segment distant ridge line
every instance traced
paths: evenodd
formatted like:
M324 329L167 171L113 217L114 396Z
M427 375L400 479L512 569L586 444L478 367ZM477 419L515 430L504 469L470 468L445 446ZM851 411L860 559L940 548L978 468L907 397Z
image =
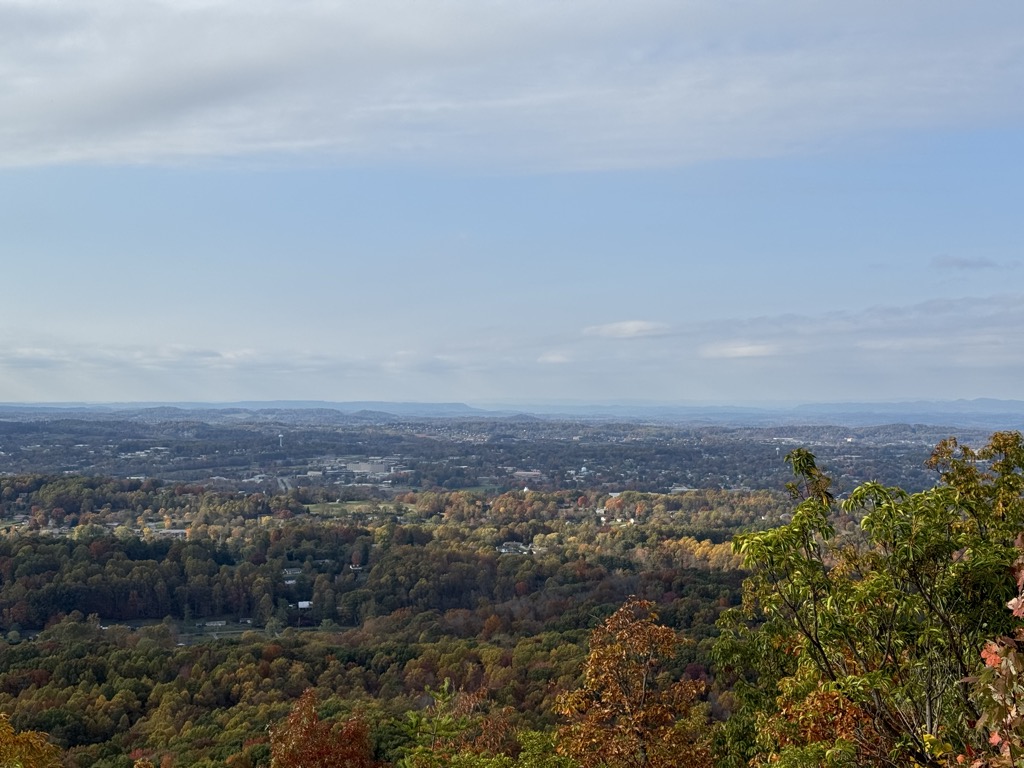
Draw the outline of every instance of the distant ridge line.
M994 429L1024 429L1024 401L979 398L974 400L810 403L794 405L698 405L630 403L608 404L500 404L484 407L457 402L280 400L257 400L226 402L40 403L0 403L0 416L32 415L43 417L101 414L108 418L117 415L132 417L153 416L157 412L178 413L198 418L205 414L243 414L247 412L269 416L276 413L325 411L370 420L375 417L408 418L532 418L603 420L638 420L699 425L766 426L808 425L867 426L897 423Z

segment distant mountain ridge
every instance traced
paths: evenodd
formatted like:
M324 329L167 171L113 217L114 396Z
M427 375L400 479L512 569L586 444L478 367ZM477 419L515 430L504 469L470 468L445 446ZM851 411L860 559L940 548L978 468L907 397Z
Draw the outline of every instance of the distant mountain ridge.
M893 422L972 427L991 429L1024 429L1024 401L979 398L970 400L893 402L885 403L837 403L800 405L793 412L810 419L831 418L838 423L858 426Z
M976 399L960 399L948 401L930 401L926 400L868 403L833 403L805 404L797 406L795 410L805 410L819 412L854 412L859 411L879 413L888 412L936 412L959 413L1024 413L1024 400L1002 400L990 398L978 398Z
M615 421L646 421L700 425L755 426L815 425L866 426L899 423L992 429L1024 429L1024 401L981 398L971 400L809 403L796 405L722 406L659 404L531 404L478 407L458 402L316 401L306 400L155 403L0 403L0 418L29 418L106 417L117 416L147 420L182 418L240 420L251 418L330 422L335 421L385 422L400 419L546 418Z

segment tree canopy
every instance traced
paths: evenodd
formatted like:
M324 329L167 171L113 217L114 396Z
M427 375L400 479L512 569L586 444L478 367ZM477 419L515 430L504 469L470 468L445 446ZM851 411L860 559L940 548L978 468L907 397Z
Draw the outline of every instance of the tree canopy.
M558 730L559 748L585 768L668 768L679 765L685 754L688 765L699 766L707 763L708 755L704 742L707 729L706 715L698 700L704 689L702 682L673 680L662 672L659 664L675 655L679 641L673 629L658 625L653 603L632 597L590 635L590 651L583 669L583 686L559 698L555 709L569 721Z
M997 433L976 451L951 439L939 443L929 463L936 484L918 493L874 482L844 489L806 448L789 453L791 503L763 493L708 491L671 494L430 493L404 496L370 510L334 501L316 513L265 499L111 484L109 508L92 511L67 535L51 510L38 520L38 532L11 529L0 546L0 713L0 767L62 763L70 768L128 768L132 765L256 768L327 765L480 768L666 768L670 766L817 768L1024 768L1024 440L1018 433ZM98 493L106 484L51 480L11 495L10 504L32 509L39 493L75 509L76 493ZM180 524L188 527L185 538L156 536Z
M1017 593L1012 567L1019 554L1014 543L1024 527L1024 445L1018 433L998 433L977 452L949 439L938 446L930 462L941 476L935 488L913 494L872 483L860 486L838 505L812 455L801 449L788 457L798 481L790 487L798 502L789 525L736 537L735 546L750 572L742 609L725 621L726 632L717 650L724 665L744 670L749 684L736 686L741 700L737 721L731 724L732 764L829 765L867 766L946 765L949 754L981 754L988 746L986 735L975 727L982 713L968 681L980 668L980 653L989 638L1011 632L1016 619L1004 607Z

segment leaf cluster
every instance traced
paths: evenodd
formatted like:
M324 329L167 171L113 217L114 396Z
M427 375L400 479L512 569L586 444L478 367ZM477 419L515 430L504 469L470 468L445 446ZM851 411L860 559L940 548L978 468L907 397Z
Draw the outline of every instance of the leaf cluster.
M733 749L758 761L785 761L814 753L823 765L941 765L933 744L946 741L962 751L981 746L973 726L981 714L965 681L976 671L978 651L987 637L1009 630L1009 617L1003 606L1015 593L1011 569L1015 558L1014 539L1024 527L1024 445L1018 433L997 433L985 447L975 452L948 441L939 445L931 462L942 478L935 488L913 494L871 483L860 486L837 509L828 484L809 451L794 452L789 458L797 478L792 487L800 501L789 524L777 529L738 536L734 545L752 574L746 583L743 614L727 621L719 655L723 662L743 665L743 648L755 644L767 654L755 662L756 683L774 696L748 696L748 722L759 722L760 746ZM859 535L838 537L833 521L839 511L860 520Z

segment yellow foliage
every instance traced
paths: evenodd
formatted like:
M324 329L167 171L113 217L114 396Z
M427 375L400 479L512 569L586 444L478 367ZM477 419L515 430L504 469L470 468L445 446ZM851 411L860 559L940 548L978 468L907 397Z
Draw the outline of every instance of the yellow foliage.
M34 731L15 732L6 715L0 715L0 768L61 768L61 750L48 741L46 734Z

